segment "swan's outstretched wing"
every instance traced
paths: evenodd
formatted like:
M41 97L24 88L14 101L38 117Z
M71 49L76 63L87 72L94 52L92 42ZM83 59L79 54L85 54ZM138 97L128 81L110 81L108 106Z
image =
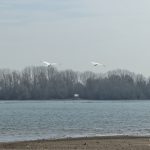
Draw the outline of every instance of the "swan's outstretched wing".
M51 65L49 62L45 61L42 62L47 66Z

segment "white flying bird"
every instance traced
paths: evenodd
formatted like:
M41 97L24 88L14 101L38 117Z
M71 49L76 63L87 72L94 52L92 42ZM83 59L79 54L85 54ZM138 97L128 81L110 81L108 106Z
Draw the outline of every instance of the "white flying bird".
M43 61L43 62L47 67L56 65L56 63L50 63L46 61Z
M97 62L93 62L92 60L92 63L91 61L92 65L96 67L97 66L101 66L105 67L105 65L101 63Z

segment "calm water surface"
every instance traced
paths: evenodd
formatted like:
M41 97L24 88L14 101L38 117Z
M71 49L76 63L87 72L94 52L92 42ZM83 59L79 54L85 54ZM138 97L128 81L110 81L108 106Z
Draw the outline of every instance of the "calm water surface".
M84 136L115 135L137 135L141 136L143 135L150 136L150 101L141 101L0 101L0 142L5 141L15 141L37 139L55 138L74 137Z

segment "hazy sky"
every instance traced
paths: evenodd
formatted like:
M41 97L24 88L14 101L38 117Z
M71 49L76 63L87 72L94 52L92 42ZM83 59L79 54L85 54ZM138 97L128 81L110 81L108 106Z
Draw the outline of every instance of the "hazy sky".
M63 64L57 68L61 69L70 69L82 71L88 70L95 71L97 70L91 67L90 61L97 61L106 64L107 68L96 68L100 72L106 72L106 71L120 68L123 69L127 69L136 73L141 73L147 76L150 75L150 18L150 0L0 0L0 68L22 69L26 66L33 65L42 65L41 61L46 60L50 62L57 62Z

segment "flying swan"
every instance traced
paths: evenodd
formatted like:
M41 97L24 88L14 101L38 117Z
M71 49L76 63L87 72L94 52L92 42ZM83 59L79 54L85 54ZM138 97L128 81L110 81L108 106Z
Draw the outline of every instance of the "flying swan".
M91 61L92 65L96 67L97 66L101 66L105 67L105 65L101 63L92 61L92 63Z
M56 63L50 63L46 61L43 61L43 65L44 63L46 67L47 65L47 67L56 65Z

